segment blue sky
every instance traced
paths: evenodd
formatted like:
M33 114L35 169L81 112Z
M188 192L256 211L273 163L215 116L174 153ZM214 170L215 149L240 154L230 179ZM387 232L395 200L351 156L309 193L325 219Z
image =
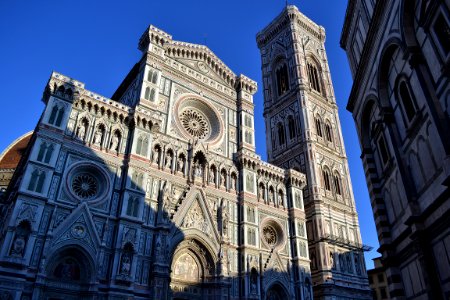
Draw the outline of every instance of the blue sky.
M162 0L130 1L26 1L0 0L0 91L2 107L0 118L0 152L19 136L33 129L38 121L44 107L41 98L45 86L52 71L57 71L85 83L88 89L105 96L110 97L133 65L141 58L137 46L139 38L150 23L170 34L177 40L207 45L236 74L242 73L258 82L260 89L255 96L255 120L257 128L264 128L262 109L263 102L260 57L255 38L256 33L280 13L286 2L282 0L214 1L166 1ZM315 22L325 27L327 35L326 47L340 115L362 235L364 243L374 247L373 251L365 254L368 268L373 266L371 259L377 256L378 242L360 156L360 149L352 116L345 109L352 82L351 76L345 53L339 46L339 42L347 1L325 0L320 1L306 0L288 1L297 6L301 11ZM265 135L260 132L256 136L257 153L266 158Z

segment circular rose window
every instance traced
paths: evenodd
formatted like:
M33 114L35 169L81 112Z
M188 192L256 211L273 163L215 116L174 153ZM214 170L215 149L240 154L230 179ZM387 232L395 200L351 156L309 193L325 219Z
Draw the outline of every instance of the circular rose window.
M281 246L285 243L285 236L282 228L278 222L273 219L270 219L265 221L264 220L261 231L261 236L265 244L270 248L277 248Z
M195 139L203 141L201 142L216 143L223 137L223 124L220 115L213 105L205 100L197 96L192 96L188 95L181 98L177 101L174 107L175 123L183 136L187 139Z
M79 201L83 201L96 202L104 199L109 189L109 179L105 170L94 164L87 162L80 162L72 165L68 173L67 172L66 183L67 189L70 195Z
M209 125L206 117L200 112L193 109L186 109L181 113L180 118L182 124L185 130L191 135L200 139L204 139L208 135L209 131Z
M97 195L98 187L98 183L95 177L88 173L84 173L86 174L78 174L72 181L72 189L76 195L83 199L88 199L93 198Z
M263 236L265 240L270 246L274 246L276 244L277 240L277 233L275 229L272 226L268 225L263 228Z

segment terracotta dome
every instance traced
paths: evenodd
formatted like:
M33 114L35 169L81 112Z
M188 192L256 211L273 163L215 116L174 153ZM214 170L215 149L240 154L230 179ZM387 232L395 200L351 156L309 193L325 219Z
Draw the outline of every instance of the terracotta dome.
M26 150L33 133L33 130L23 135L17 139L6 148L0 156L0 169L15 169L19 163L22 156Z

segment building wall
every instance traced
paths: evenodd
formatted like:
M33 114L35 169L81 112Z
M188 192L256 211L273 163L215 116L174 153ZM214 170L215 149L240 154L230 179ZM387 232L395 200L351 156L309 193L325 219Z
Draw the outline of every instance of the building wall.
M449 156L450 150L448 138L449 122L449 81L448 77L449 49L449 1L376 1L370 25L363 36L365 41L358 57L353 50L358 34L358 19L364 9L364 2L350 0L340 45L346 50L353 73L354 83L347 108L352 112L358 132L375 221L380 242L380 253L388 277L390 296L394 299L441 299L449 297L448 269L450 249L445 246L449 239Z
M315 299L371 299L364 263L363 249L347 161L338 114L325 48L325 30L307 18L294 6L287 6L285 10L270 24L257 35L257 40L261 53L264 95L264 114L266 125L269 162L283 168L293 168L307 174L307 187L304 194L305 198L306 225L308 236Z

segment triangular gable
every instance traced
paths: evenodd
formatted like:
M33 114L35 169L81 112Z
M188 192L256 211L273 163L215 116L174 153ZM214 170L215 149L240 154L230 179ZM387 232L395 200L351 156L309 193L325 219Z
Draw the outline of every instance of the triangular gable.
M208 205L203 191L195 188L193 188L187 195L185 199L176 213L173 218L174 222L175 228L180 228L197 229L207 235L211 237L215 237L216 241L220 241L220 235L215 225L213 216L210 209L208 209Z
M200 73L212 78L232 88L233 88L236 81L236 76L227 65L220 60L209 48L203 45L194 44L183 42L173 41L173 42L165 44L166 51L166 55L180 63L194 69Z
M95 225L91 217L87 203L82 203L79 207L72 212L54 231L54 237L51 244L53 248L59 244L75 243L79 243L89 247L94 253L100 245L101 241L95 228Z

